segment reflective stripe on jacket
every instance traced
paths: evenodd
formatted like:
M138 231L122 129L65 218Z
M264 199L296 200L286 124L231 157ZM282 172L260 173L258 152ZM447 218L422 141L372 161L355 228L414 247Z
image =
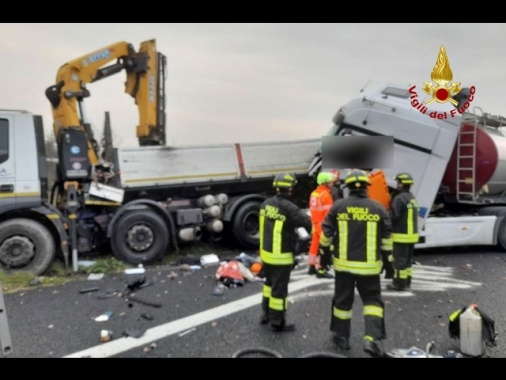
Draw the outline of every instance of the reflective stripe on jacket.
M365 191L352 192L349 197L336 201L329 211L322 225L322 235L320 239L320 246L327 247L333 243L335 248L334 253L333 265L335 270L362 275L374 275L380 273L382 265L381 251L391 251L392 247L390 218L385 208L378 202L368 198Z
M321 224L333 203L332 195L328 186L324 185L320 185L311 193L309 201L309 208L311 216L311 220L313 224Z
M311 221L306 212L297 206L283 194L279 194L265 200L260 207L259 223L260 235L260 254L261 260L265 263L273 265L293 265L293 254L296 242L296 236L295 229L299 227L303 227L309 232L312 226Z
M419 241L418 228L418 205L416 200L410 191L406 190L403 190L392 199L390 212L390 216L392 223L392 238L393 242L402 243L416 243Z

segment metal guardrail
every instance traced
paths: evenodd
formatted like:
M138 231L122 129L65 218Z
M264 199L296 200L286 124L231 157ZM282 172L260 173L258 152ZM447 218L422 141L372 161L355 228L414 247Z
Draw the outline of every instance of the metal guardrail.
M4 300L2 290L0 285L0 345L2 349L3 356L10 354L12 350L11 340L9 327L6 313Z

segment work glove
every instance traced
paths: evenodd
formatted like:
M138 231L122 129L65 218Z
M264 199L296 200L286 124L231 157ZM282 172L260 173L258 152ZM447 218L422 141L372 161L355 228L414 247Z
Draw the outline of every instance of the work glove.
M320 264L321 268L325 270L329 270L332 266L332 254L330 250L330 247L325 247L319 246Z
M382 258L382 262L383 264L381 273L385 272L385 279L393 279L394 275L394 270L392 262L392 257L391 252L387 251L382 251L381 254Z

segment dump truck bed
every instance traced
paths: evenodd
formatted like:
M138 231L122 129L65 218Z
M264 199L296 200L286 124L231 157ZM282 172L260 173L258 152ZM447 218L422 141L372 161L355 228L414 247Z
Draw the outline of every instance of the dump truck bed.
M167 147L119 148L117 153L120 172L121 186L125 189L143 189L156 187L207 184L218 182L244 181L269 178L281 172L291 172L302 175L307 175L308 168L321 142L321 138L306 140L213 145L207 146Z

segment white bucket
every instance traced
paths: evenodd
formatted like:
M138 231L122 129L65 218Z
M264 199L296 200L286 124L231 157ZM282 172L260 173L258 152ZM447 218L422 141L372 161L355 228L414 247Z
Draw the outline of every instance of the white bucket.
M478 312L473 308L469 307L459 316L460 338L460 342L461 352L466 355L476 357L484 355L485 345L482 333L482 319Z

